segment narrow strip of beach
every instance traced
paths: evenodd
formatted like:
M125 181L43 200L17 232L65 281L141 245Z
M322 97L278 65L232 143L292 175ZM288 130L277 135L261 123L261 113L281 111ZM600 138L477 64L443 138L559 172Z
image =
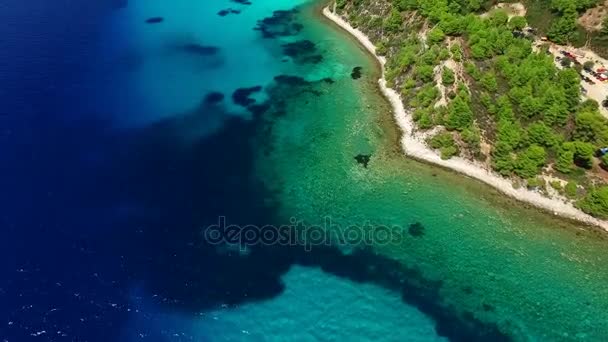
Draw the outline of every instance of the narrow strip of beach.
M413 120L411 114L405 108L399 94L393 89L386 86L386 81L384 76L386 59L377 55L375 46L365 34L359 30L352 27L349 23L333 12L328 7L324 7L322 12L325 17L350 34L378 61L381 67L382 77L377 81L381 92L390 103L393 109L394 117L402 133L401 146L406 156L417 160L446 168L478 180L495 188L502 193L515 199L556 215L598 227L608 232L608 222L593 217L583 212L570 203L558 198L549 198L537 192L523 188L514 188L510 180L499 175L472 161L457 157L446 160L442 159L438 154L427 146L421 134L416 134Z

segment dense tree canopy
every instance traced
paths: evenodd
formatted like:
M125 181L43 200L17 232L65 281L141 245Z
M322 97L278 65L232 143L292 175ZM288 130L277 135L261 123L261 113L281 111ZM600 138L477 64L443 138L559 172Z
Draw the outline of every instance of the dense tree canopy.
M525 18L526 17L519 16L515 16L509 20L509 24L510 28L517 30L521 30L525 27L527 26L527 22Z
M608 219L608 186L602 186L596 189L592 189L586 197L581 201L579 205L581 209L590 214L606 219Z
M572 179L562 191L566 192L591 187L591 183L585 181L584 175L599 162L594 155L599 148L608 147L608 120L598 112L599 104L593 100L581 101L581 81L579 71L582 66L556 66L552 56L541 47L539 52L533 51L531 42L520 31L529 25L534 27L535 23L518 16L510 17L502 10L493 10L486 16L479 16L494 3L477 0L391 0L392 8L382 13L380 25L375 17L359 20L371 32L378 32L377 28L389 30L390 35L382 34L381 46L387 57L386 76L389 85L399 89L405 104L411 108L419 128L426 129L439 125L449 130L432 138L428 143L440 151L443 158L466 152L489 162L496 171L507 176L517 176L527 180L535 180L540 173L555 172L561 177L582 180L579 185ZM550 21L549 37L556 42L568 42L575 33L578 14L595 4L597 0L546 0L555 15ZM599 187L585 199L590 211L605 204L601 199L605 190ZM368 15L371 0L342 0L347 2L364 17ZM461 65L458 70L440 65L449 58ZM482 140L491 146L490 152L479 149ZM422 40L420 33L426 28L426 36ZM608 169L608 156L602 164Z

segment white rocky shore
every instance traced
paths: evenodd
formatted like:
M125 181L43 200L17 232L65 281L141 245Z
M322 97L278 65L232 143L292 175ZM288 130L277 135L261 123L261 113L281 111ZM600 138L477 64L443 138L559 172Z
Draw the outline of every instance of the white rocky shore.
M422 135L415 132L415 128L411 113L405 110L400 95L394 90L386 86L386 81L384 77L384 66L386 62L385 58L376 54L374 45L364 33L354 28L347 22L328 8L323 8L323 15L352 35L378 60L382 67L382 77L379 81L379 85L382 92L392 105L396 120L403 133L401 141L403 150L407 156L444 167L479 180L497 189L501 192L518 200L560 216L572 219L596 226L608 231L608 221L599 220L581 211L562 198L549 198L537 192L523 188L514 188L510 180L472 161L456 157L446 160L441 159L440 155L427 146Z

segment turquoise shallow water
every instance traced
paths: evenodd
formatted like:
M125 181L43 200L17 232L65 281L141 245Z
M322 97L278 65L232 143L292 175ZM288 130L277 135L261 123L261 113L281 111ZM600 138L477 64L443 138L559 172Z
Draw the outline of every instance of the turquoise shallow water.
M433 321L415 308L402 303L398 294L375 285L358 283L325 273L319 269L296 266L282 277L287 290L279 296L268 301L243 305L235 309L229 307L204 313L195 325L196 329L201 329L211 341L345 341L349 340L382 341L448 341L436 334Z
M100 48L107 64L122 63L122 69L115 70L104 94L118 100L111 103L116 107L109 108L119 122L136 123L147 123L192 111L198 107L205 93L215 91L229 95L238 88L269 84L274 76L291 71L294 67L288 63L282 63L276 54L278 47L274 42L263 39L259 31L254 30L258 20L271 16L274 10L289 10L307 0L288 1L284 0L260 1L251 6L225 1L199 1L179 0L170 2L159 0L145 1L129 1L129 5L108 18L102 34L106 39ZM180 48L187 44L198 44L219 49L216 54L208 55L184 52ZM229 111L237 115L247 116L247 112L227 101ZM220 16L216 13L228 8L239 10L239 14ZM153 25L146 23L147 18L162 16L164 22Z

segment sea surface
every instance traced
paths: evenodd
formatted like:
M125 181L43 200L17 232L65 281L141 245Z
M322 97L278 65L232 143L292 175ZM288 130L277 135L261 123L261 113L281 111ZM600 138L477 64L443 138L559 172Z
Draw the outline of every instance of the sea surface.
M608 238L604 233L527 208L470 179L404 158L398 146L399 135L387 104L377 92L378 66L355 42L318 15L318 2L305 0L89 0L5 0L0 3L0 275L0 341L542 341L600 341L608 339ZM255 233L220 245L207 232L233 224ZM289 241L254 234L276 230L272 226L298 232Z

